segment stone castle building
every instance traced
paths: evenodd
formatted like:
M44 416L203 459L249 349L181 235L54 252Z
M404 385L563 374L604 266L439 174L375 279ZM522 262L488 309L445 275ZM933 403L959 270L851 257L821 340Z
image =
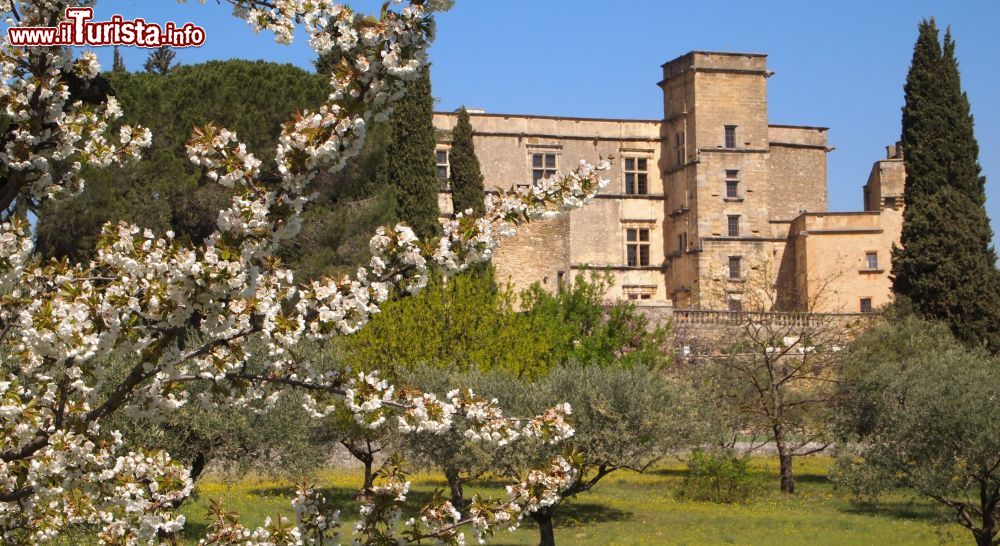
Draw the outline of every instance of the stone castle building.
M502 243L494 260L499 278L522 288L536 282L553 291L585 270L604 270L615 278L612 296L681 308L742 308L755 278L762 278L776 310L807 310L833 312L865 312L891 301L890 250L901 234L903 175L902 151L889 146L887 158L876 163L864 188L863 212L827 212L827 128L768 124L766 55L693 51L663 65L664 117L657 120L593 119L470 112L475 146L488 190L529 184L558 170L571 170L582 158L594 163L601 157L615 156L609 184L593 205L560 217L522 227L517 236ZM438 113L433 120L440 136L437 154L439 173L445 180L449 171L449 138L457 118L455 113ZM450 196L445 188L441 195L442 214L451 214Z

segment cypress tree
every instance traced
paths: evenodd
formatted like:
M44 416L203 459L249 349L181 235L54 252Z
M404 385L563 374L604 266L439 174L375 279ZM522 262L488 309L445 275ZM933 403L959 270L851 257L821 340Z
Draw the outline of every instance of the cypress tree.
M176 53L168 46L164 45L150 53L144 65L146 73L163 75L167 74L178 66L173 64Z
M392 117L393 136L387 151L388 158L387 169L388 178L396 189L397 215L400 220L413 228L418 237L425 241L439 232L439 217L438 194L440 184L438 179L435 158L436 139L433 124L433 102L429 69L425 67L419 77L407 84L406 96L398 103Z
M113 53L113 65L112 72L117 74L127 72L127 70L122 57L118 46L114 46Z
M473 133L469 115L464 106L459 112L456 126L453 132L453 138L450 156L451 167L450 180L455 214L471 209L477 215L482 214L484 210L484 185L479 162L476 156L473 140Z
M1000 348L1000 278L995 267L997 256L991 245L992 234L985 208L985 180L981 175L969 101L961 87L954 42L949 31L941 48L937 26L932 19L922 22L905 88L906 103L903 109L902 132L906 178L904 193L905 208L901 238L902 248L893 249L893 287L898 299L910 302L914 310L923 317L947 322L957 337L972 346L985 346L995 354Z

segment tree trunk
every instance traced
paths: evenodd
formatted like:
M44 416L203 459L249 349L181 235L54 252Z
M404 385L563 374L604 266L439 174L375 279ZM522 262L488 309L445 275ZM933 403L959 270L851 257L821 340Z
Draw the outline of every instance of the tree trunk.
M553 519L553 507L547 507L531 513L531 517L535 520L539 527L540 537L540 541L539 546L555 546Z
M363 486L365 491L372 491L373 487L374 478L373 467L373 459L370 455L362 461L364 465L364 484Z
M983 529L977 529L972 531L973 532L977 546L994 546L993 537L994 535L988 531Z
M463 483L457 470L451 469L445 469L445 476L449 485L451 493L451 502L454 508L460 512L463 517L467 516L466 509L466 502L464 498Z
M358 447L347 441L341 441L342 445L358 460L364 464L364 483L363 487L364 491L371 491L373 487L374 475L373 469L374 455L370 448L370 443L368 450Z
M205 451L199 451L195 456L191 463L191 467L189 473L189 477L193 483L196 483L204 471L207 465L208 459L207 455ZM177 544L177 538L176 533L169 533L162 531L158 531L158 537L164 542L172 545ZM173 510L179 509L191 496L187 496L170 502L169 505Z
M1000 504L1000 488L991 487L987 480L980 480L980 497L982 516L982 527L973 531L977 546L994 546L994 540L998 530L998 504ZM984 469L983 475L989 476L989 469Z
M780 427L776 425L773 429L776 446L779 458L779 465L780 487L781 492L790 494L795 492L795 486L793 472L793 459L791 451L788 447L784 437L784 430Z
M793 463L793 459L790 454L784 453L786 454L779 454L780 472L780 486L783 493L795 494L795 485L792 467Z
M205 452L198 452L193 460L189 474L189 476L192 482L197 482L204 471L207 464L207 457Z

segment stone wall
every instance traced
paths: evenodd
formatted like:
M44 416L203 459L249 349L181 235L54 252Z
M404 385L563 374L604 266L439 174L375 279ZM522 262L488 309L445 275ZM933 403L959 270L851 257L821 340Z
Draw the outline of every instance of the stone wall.
M792 223L792 228L796 257L796 285L800 308L822 312L860 312L860 299L869 299L874 309L891 302L891 247L899 242L902 222L902 208L876 212L811 214L803 214ZM867 253L874 253L877 257L877 268L868 268Z
M661 171L660 121L571 118L472 113L470 117L476 149L488 191L528 185L532 179L532 156L538 153L555 155L558 171L569 172L583 160L594 163L603 158L614 157L612 171L606 175L610 183L592 205L549 222L526 226L513 238L503 242L494 260L500 278L522 289L538 281L548 290L557 289L560 278L569 283L580 272L590 269L606 271L616 280L609 297L644 296L667 302L663 271L664 257L664 192ZM626 256L626 231L630 228L648 230L649 265L628 267ZM646 159L647 195L625 195L625 158ZM437 113L434 122L439 132L440 149L447 149L448 136L458 118L452 113Z
M769 151L771 172L769 177L768 206L770 218L777 220L791 220L804 211L822 212L827 210L827 158L828 148L825 128L777 126L769 126L770 145Z

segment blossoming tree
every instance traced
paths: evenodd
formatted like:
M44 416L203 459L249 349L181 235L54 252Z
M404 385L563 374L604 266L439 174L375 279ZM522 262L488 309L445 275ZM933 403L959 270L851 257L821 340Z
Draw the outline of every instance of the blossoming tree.
M86 52L75 58L66 47L0 48L0 206L4 216L0 235L0 535L5 543L45 543L73 526L93 526L103 544L144 544L181 528L185 520L171 508L193 489L185 470L163 452L125 452L121 434L105 426L108 416L124 411L160 416L186 404L261 406L289 389L298 389L310 414L323 416L345 406L364 427L398 427L403 433L461 429L468 437L502 445L517 441L557 442L573 433L565 418L571 409L563 404L530 419L507 418L495 401L480 399L470 391L453 391L444 397L389 385L375 374L336 374L296 351L300 341L356 332L391 294L410 295L425 285L430 266L452 275L490 257L499 236L511 233L518 224L584 205L607 183L600 178L606 162L542 181L530 189L489 195L483 215L447 221L436 239L422 242L404 225L380 229L371 240L372 262L351 277L298 284L272 253L299 230L301 212L310 199L310 184L319 173L339 169L359 151L368 126L389 116L405 85L424 63L433 27L429 2L416 0L370 17L328 0L228 0L237 15L286 44L300 25L317 53L339 52L342 60L332 73L328 101L316 111L302 112L283 127L273 166L262 164L229 130L211 125L196 128L187 147L190 159L218 183L236 190L231 202L218 214L217 230L198 247L124 223L105 226L95 257L90 263L40 262L34 258L26 212L44 200L68 198L83 188L82 168L138 160L153 137L147 128L119 125L121 111L114 97L102 92L96 55ZM359 496L356 525L342 529L338 513L314 490L302 487L295 501L296 521L277 519L256 530L245 528L219 507L205 544L386 543L429 541L461 544L466 523L480 540L498 529L516 526L523 514L554 502L575 471L566 459L559 458L510 485L505 500L474 500L465 519L445 500L430 503L405 522L401 517L410 483L392 465L382 472L375 487ZM94 0L0 0L7 25L54 26L68 7L93 5ZM134 355L137 363L121 377L106 374L100 362L114 350ZM251 340L261 340L266 354L248 357Z

